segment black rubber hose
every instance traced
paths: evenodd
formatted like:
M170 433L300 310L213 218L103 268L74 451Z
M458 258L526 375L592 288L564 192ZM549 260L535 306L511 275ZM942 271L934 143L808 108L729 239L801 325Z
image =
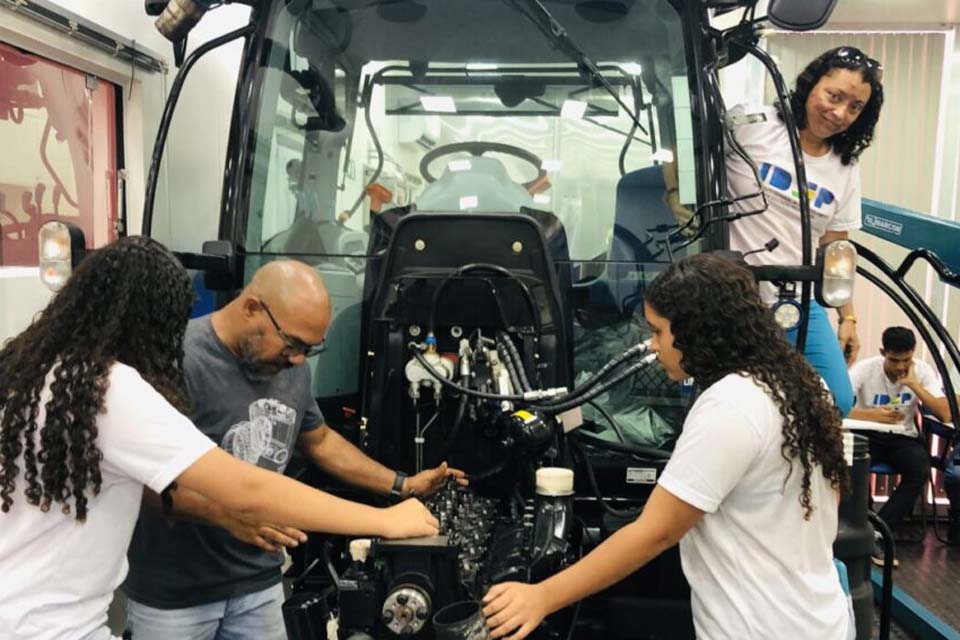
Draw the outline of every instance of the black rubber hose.
M593 400L587 402L602 415L607 421L617 436L620 442L626 444L627 440L622 429L613 416L604 408Z
M494 264L484 263L472 263L460 267L447 276L438 286L432 298L429 319L429 331L436 332L435 322L436 312L441 294L451 279L476 270L485 270L500 274L516 283L521 290L527 303L535 329L538 340L542 333L542 325L536 302L528 285L506 268Z
M532 388L524 366L522 358L518 350L509 335L505 333L501 333L497 336L503 341L505 347L508 351L513 363L515 366L524 391L530 391Z
M617 518L634 519L641 513L642 509L630 510L622 510L612 507L607 503L600 490L595 476L592 464L580 443L573 439L571 440L574 448L582 460L587 473L588 481L594 494L603 510L609 514Z
M505 346L498 344L497 351L500 356L503 365L507 370L514 389L523 392L529 391L530 390L524 387L520 379L514 363Z
M441 460L445 460L458 436L466 410L468 398L466 395L461 395L461 398L451 431L442 448L440 456Z
M628 367L611 379L596 385L591 389L579 393L583 386L560 398L556 401L533 405L535 409L550 413L559 413L581 405L607 391L632 375L653 363L645 361L640 361Z
M628 359L646 351L648 348L645 343L638 343L620 354L606 364L578 387L571 392L571 395L575 395L590 388L609 373L613 369ZM569 395L561 399L569 399Z
M627 368L620 374L606 383L599 385L594 390L588 390L585 384L573 391L560 397L556 404L529 405L535 409L551 413L556 413L580 405L607 390L650 363L641 361ZM500 394L483 392L468 388L448 380L436 372L430 364L423 356L415 343L409 343L409 347L417 361L424 367L428 374L444 386L470 396L491 400L530 403L530 400L519 394ZM609 371L609 367L605 366L602 370Z

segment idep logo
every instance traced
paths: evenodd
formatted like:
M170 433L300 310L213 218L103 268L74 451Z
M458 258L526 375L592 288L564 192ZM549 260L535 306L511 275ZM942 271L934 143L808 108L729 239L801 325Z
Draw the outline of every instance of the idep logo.
M772 164L764 162L760 168L760 175L761 181L782 192L789 193L795 198L799 198L799 191L791 188L793 184L793 175L784 169ZM831 191L825 188L818 188L817 184L807 181L808 197L814 209L819 209L834 202L836 197Z

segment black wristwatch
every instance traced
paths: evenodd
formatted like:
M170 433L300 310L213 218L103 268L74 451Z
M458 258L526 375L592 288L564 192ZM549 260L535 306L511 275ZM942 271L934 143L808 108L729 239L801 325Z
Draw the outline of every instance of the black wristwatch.
M395 477L390 493L391 497L398 501L402 500L405 497L402 490L405 479L408 477L407 474L401 471L397 471Z

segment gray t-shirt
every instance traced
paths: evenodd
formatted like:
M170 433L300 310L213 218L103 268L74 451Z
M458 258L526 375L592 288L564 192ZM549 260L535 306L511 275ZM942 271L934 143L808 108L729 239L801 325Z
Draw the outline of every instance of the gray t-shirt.
M198 429L234 456L272 471L284 472L300 433L320 427L325 422L311 391L310 369L306 364L284 370L268 380L255 382L245 377L238 360L217 337L209 315L191 321L186 330L184 370L193 408L191 418ZM263 551L256 547L236 540L225 529L180 520L169 521L159 514L145 509L140 515L128 553L129 571L124 587L127 596L140 603L163 609L185 608L252 593L268 588L281 580L282 554Z

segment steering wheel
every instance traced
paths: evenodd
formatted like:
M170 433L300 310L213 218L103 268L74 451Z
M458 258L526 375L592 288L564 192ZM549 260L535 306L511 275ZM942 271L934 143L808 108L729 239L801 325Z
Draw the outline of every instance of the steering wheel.
M437 179L429 172L429 165L439 157L459 152L467 152L474 156L481 156L485 153L490 152L503 153L523 160L534 166L538 172L537 177L530 181L522 184L525 188L529 188L546 175L546 171L542 167L543 161L535 154L517 146L503 143L472 141L447 144L433 149L422 158L420 165L420 173L427 183L433 183Z

